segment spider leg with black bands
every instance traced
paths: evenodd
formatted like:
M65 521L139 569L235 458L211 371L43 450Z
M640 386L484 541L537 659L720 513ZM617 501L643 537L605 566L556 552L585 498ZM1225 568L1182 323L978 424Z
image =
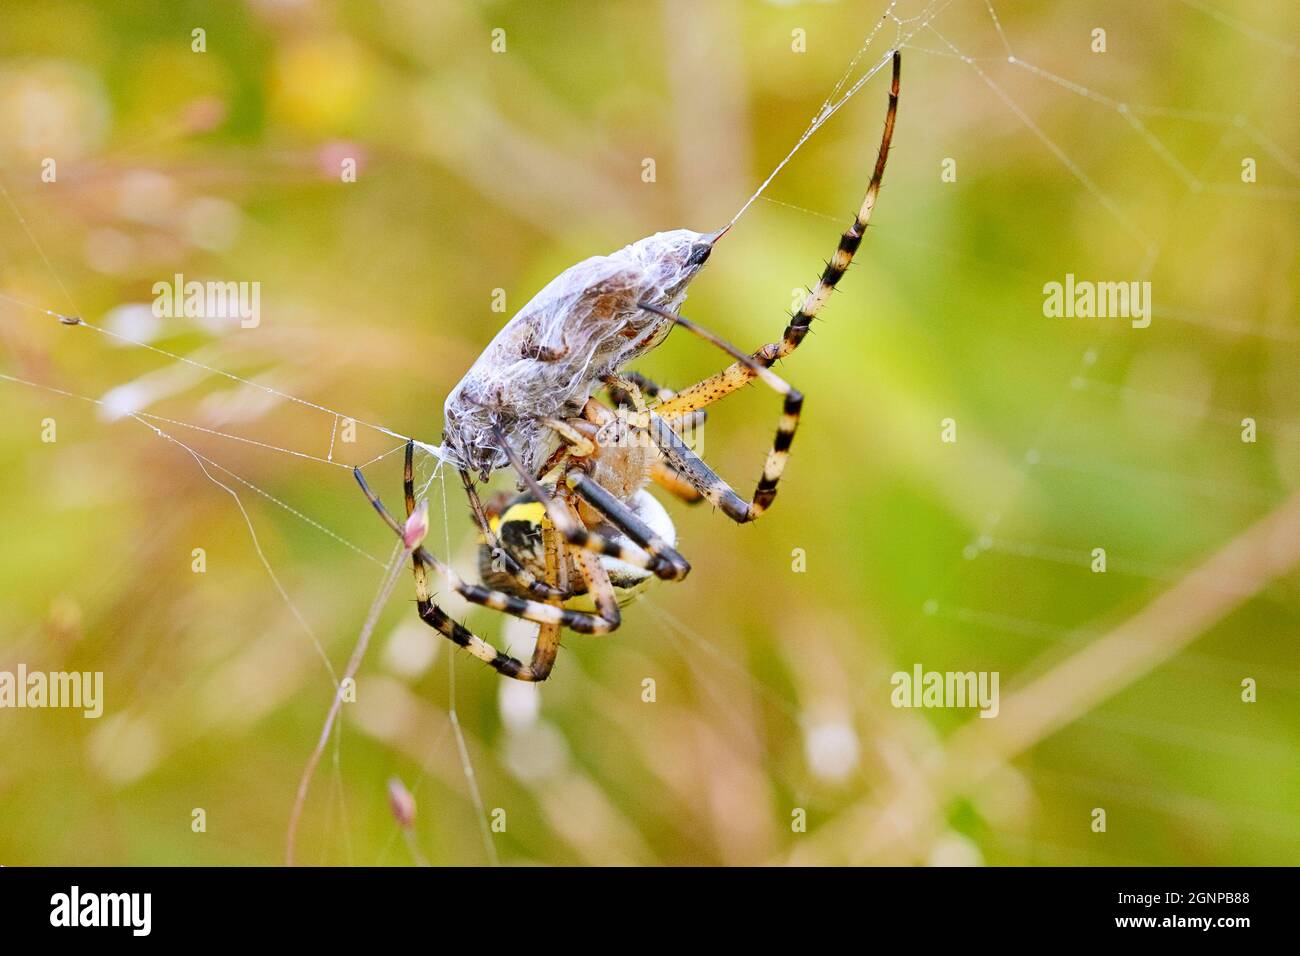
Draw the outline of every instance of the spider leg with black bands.
M586 634L604 634L614 630L617 625L599 616L525 598L464 581L454 570L431 553L421 544L413 549L413 557L427 569L431 569L446 579L455 592L470 602L539 624L559 624L576 632ZM363 492L381 517L398 536L402 538L404 530L369 486L358 467L353 474ZM429 593L427 576L417 572L417 588L423 587L423 594L416 594L423 601ZM431 604L431 613L447 616ZM444 633L448 633L433 622L428 621ZM482 659L492 663L488 658L476 653ZM423 585L419 579L425 577Z
M634 371L626 371L606 377L604 381L611 401L618 407L637 408L636 390L662 404L674 398L677 393L671 389L661 386L641 373ZM673 423L680 429L685 426L697 428L703 425L707 418L707 411L700 409L689 411Z
M661 416L655 412L649 413L652 437L671 465L707 499L739 524L753 521L763 514L775 499L778 484L784 470L802 410L803 395L769 369L725 340L684 317L642 302L641 307L671 320L677 325L732 355L739 365L748 369L752 378L756 378L783 396L783 409L771 450L767 454L761 477L750 502L746 503L689 448Z
M460 468L459 473L470 504L471 512L476 527L482 535L486 546L491 550L493 561L524 590L542 600L562 596L558 590L538 580L534 574L517 561L501 543L497 535L492 531L472 476L468 471ZM413 489L407 485L407 510L409 515L413 507ZM413 443L408 443L408 462L407 481L410 481L409 462Z
M895 51L889 100L879 152L871 180L854 220L842 235L835 254L827 264L816 286L809 292L801 308L791 319L780 342L769 343L751 354L751 364L738 360L722 371L678 392L656 409L661 416L671 421L689 412L699 410L737 390L756 377L755 365L766 368L791 354L801 344L811 325L850 266L866 231L879 194L896 120L902 56Z
M664 456L678 472L708 501L738 523L744 523L753 520L750 516L750 504L745 502L736 492L693 451L689 448L665 421L652 411L649 417L649 428L650 434Z
M662 460L654 463L651 467L651 479L659 486L685 503L693 505L705 500L703 495L691 484L681 472Z
M568 470L566 482L576 494L647 552L663 561L671 570L671 575L659 574L660 577L671 580L683 580L690 571L690 565L676 550L664 541L629 507L579 469Z
M501 652L453 619L433 601L429 580L430 564L421 553L424 549L418 548L412 551L412 558L418 614L422 621L503 675L524 681L539 681L547 679L553 663L560 629L558 624L539 624L538 641L530 664L526 665L517 659ZM357 468L354 472L363 490L380 515L401 536L402 530L368 487ZM404 475L408 519L415 506L412 482L411 450L409 443Z
M678 569L666 560L638 548L628 548L618 540L587 529L576 515L569 513L534 477L508 442L505 435L498 430L495 437L527 488L536 500L542 503L548 516L566 542L584 550L618 559L635 567L650 571L660 578L673 579L678 578Z

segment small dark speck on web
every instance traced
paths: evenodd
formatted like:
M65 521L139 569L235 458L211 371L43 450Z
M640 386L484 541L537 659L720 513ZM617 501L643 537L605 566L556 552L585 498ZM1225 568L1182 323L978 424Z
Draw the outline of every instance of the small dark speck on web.
M81 324L82 320L77 316L72 316L60 314L58 316L60 323L67 325L73 326Z

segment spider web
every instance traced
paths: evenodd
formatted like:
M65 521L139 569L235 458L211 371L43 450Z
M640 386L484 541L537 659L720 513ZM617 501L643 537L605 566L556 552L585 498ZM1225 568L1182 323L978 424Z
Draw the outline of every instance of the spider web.
M341 769L343 682L354 681L382 612L396 585L406 557L399 546L385 561L288 502L231 469L179 436L188 433L218 438L329 468L366 470L402 450L408 441L417 441L423 452L421 492L426 498L436 481L441 504L445 553L451 555L450 525L442 463L437 447L395 430L218 367L195 356L165 349L86 318L60 268L56 266L4 182L0 180L0 193L10 214L52 278L66 304L63 312L1 291L0 300L18 310L46 317L78 332L92 332L119 347L138 349L200 375L212 376L315 415L306 433L329 429L328 451L323 455L215 427L144 410L164 398L170 389L144 376L95 397L0 371L1 381L92 405L101 421L133 421L186 454L209 481L231 498L244 524L257 557L278 596L310 644L334 687L333 699L297 793L290 824L288 860L293 861L299 823L316 769L328 750L332 755L331 817L338 813L337 827L346 835L347 815L342 796ZM345 669L337 670L314 626L287 589L267 555L244 499L250 492L382 570L381 581ZM892 16L897 3L892 1L796 144L730 222L734 225L809 138L865 85L889 61L889 52L858 76L854 71L886 23L897 26L895 44L921 27ZM466 785L482 828L484 850L491 864L499 860L456 706L455 667L448 664L448 718ZM336 459L337 437L341 422L399 442L357 462ZM935 1L916 21L922 26L947 3ZM416 792L427 774L427 769L416 779Z
M19 310L65 324L74 316L80 320L66 329L70 337L92 332L109 343L136 349L198 373L223 379L246 391L293 406L312 424L294 434L320 438L299 446L149 411L157 382L144 377L96 397L53 386L28 376L0 372L0 380L94 406L99 418L135 422L186 456L213 485L232 498L257 557L278 596L311 645L334 689L333 702L304 784L310 784L316 760L331 754L330 830L346 843L350 831L341 770L343 725L337 721L340 681L354 675L405 566L400 548L383 557L330 528L328 523L218 462L215 451L199 450L194 436L231 442L291 460L296 467L312 466L347 483L337 469L372 468L400 453L410 435L304 398L253 377L240 376L191 354L169 351L87 319L76 304L62 270L55 265L8 189L0 183L6 207L58 286L64 301L61 312L23 296L0 292L0 300ZM1131 244L1143 279L1158 267L1162 242L1048 132L1011 94L999 70L1032 78L1062 93L1086 100L1131 129L1185 189L1188 202L1200 194L1239 191L1208 181L1208 171L1222 156L1233 136L1244 136L1256 144L1294 178L1300 178L1300 163L1264 129L1267 122L1235 112L1150 106L1119 100L1039 66L1021 52L991 2L980 2L1000 53L980 56L966 53L966 45L983 39L961 40L937 24L954 0L936 0L909 16L899 15L900 3L891 1L792 150L740 208L732 222L738 221L761 198L771 205L818 217L824 214L764 194L766 189L813 135L886 65L894 46L967 70L1080 185L1082 193L1112 218ZM1041 426L1027 446L1003 502L988 511L952 567L951 573L918 610L914 627L925 628L937 620L952 621L993 633L1027 635L1079 648L1079 657L1106 638L1104 628L1091 632L993 609L970 606L952 595L979 563L997 557L1072 565L1087 562L1088 550L1079 543L1034 542L999 533L1034 472L1050 469L1077 474L1103 473L1122 481L1153 480L1129 466L1087 459L1052 449L1052 441L1067 421L1066 414L1079 395L1138 400L1160 407L1172 416L1185 415L1233 424L1239 417L1236 410L1202 405L1105 381L1096 373L1113 332L1101 332L1095 342L1082 350L1077 367L1067 378L1059 400L1046 410ZM345 670L335 668L318 633L267 556L246 503L251 494L318 532L329 546L343 548L379 570L375 594ZM753 715L737 705L722 675L730 675L808 735L807 715L760 682L705 636L665 610L666 598L657 598L642 605L660 624L732 731L741 734ZM879 844L879 820L905 818L903 832L909 840L929 821L917 817L950 786L929 769L903 759L892 798L883 800L884 809L853 806L840 809L811 845L821 848L847 833L867 834ZM456 704L455 667L449 657L447 724L430 738L411 788L417 795L449 738L454 744L454 761L478 820L486 860L497 863L496 845L488 826L489 815ZM943 765L949 768L980 758L980 773L987 777L1007 768L1009 761L1063 720L1068 708L1062 704L1057 715L1041 717L1036 734L1014 748L993 746L972 731L945 742ZM1200 168L1193 168L1153 127L1157 119L1221 129L1223 136ZM1297 48L1205 3L1183 0L1181 5L1281 57L1294 58ZM454 554L445 476L430 444L423 444L422 494L440 505L444 557ZM1175 589L1193 575L1194 568L1121 554L1112 558L1112 566ZM1153 477L1185 494L1241 500L1243 487L1167 471ZM1235 330L1218 316L1194 309L1161 307L1155 317L1210 330ZM336 442L340 424L347 422L366 432L377 445L356 459L343 460ZM1028 696L1048 678L1061 673L1078 674L1076 657L1036 663L1024 669ZM536 689L502 686L502 709L524 723L531 704L523 702ZM1253 595L1261 583L1249 568L1231 564L1221 571L1244 597ZM1130 662L1131 670L1111 676L1112 684L1092 688L1095 695L1133 680L1165 658L1157 654L1147 661ZM1122 732L1171 735L1184 746L1192 735L1177 727L1141 728L1131 721L1112 721ZM1300 196L1293 186L1255 190L1251 198L1290 203ZM1271 340L1294 341L1294 330L1248 326L1247 332ZM1247 495L1260 506L1281 505L1274 489L1245 488ZM1270 834L1295 839L1293 824L1273 821L1262 827ZM1163 649L1167 657L1201 632L1193 626ZM1095 781L1055 779L1052 784L1085 792L1095 788ZM1292 442L1298 430L1293 421L1275 423ZM890 718L890 733L909 734L902 718ZM1086 694L1074 702L1084 715L1095 703ZM1130 799L1152 804L1153 794L1130 793ZM873 45L890 47L880 57L868 54ZM1277 672L1278 683L1295 683L1295 676ZM926 792L926 800L914 801L917 786ZM917 57L911 58L908 70L918 72ZM805 802L816 795L798 793Z

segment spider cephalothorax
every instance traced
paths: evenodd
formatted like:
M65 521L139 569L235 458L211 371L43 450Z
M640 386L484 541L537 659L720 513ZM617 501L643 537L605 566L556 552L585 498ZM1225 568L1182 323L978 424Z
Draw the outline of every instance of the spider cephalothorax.
M691 568L677 550L672 521L645 488L650 480L688 502L706 500L739 524L758 519L773 502L802 410L803 395L771 371L772 364L794 352L851 263L865 233L880 188L896 116L901 57L896 53L880 154L862 204L817 283L787 325L781 340L747 354L677 313L689 285L726 229L707 235L683 230L651 236L610 255L589 259L563 272L502 329L447 399L441 456L459 469L482 543L483 584L468 583L421 545L427 522L415 501L412 444L407 445L405 480L406 525L392 518L357 470L356 478L377 510L412 553L419 612L425 622L506 676L529 681L545 680L554 664L562 628L589 634L609 633L621 624L620 605L653 578L682 580ZM757 488L747 502L705 463L683 435L708 406L757 379L782 396L782 415ZM678 326L730 354L735 361L723 370L675 394L624 368ZM538 640L528 664L500 652L448 616L432 599L429 571L446 576L453 590L467 600L539 624ZM516 471L524 495L484 508L474 481L508 465ZM591 396L603 387L610 397L609 407Z

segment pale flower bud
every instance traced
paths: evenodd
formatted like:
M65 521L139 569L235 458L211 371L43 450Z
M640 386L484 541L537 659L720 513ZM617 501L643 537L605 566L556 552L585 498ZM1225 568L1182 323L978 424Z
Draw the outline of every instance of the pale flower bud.
M414 551L422 543L428 532L429 526L427 501L421 501L407 519L403 533L403 542L408 551Z
M413 796L400 779L393 777L388 782L388 792L390 807L395 819L402 828L408 829L413 825L416 812L416 804Z

